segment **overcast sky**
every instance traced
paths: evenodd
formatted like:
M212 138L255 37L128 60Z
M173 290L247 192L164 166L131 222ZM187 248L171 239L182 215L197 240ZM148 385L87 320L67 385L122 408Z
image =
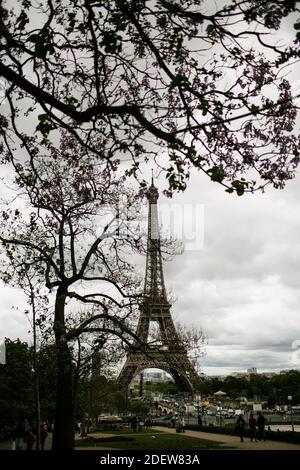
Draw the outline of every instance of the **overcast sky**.
M208 375L223 374L255 367L260 371L273 371L300 367L300 355L292 347L298 339L300 348L300 290L299 283L300 261L300 220L299 216L300 176L288 184L285 190L276 191L269 188L265 194L246 195L239 197L225 193L222 187L207 180L205 176L194 174L185 193L177 195L171 200L159 196L159 207L162 225L173 234L188 239L185 252L164 265L166 287L176 299L172 309L173 318L188 326L193 324L202 328L208 339L207 354L202 360L202 371ZM23 312L23 294L17 290L1 287L1 337L30 339L28 321Z
M300 367L300 356L294 348L300 341L300 293L299 282L300 260L300 231L299 208L300 193L299 176L282 191L269 189L265 194L246 195L242 197L229 195L220 187L198 174L193 177L186 193L176 197L172 203L180 202L184 207L202 205L204 215L197 218L203 221L203 228L199 223L198 230L204 232L203 246L198 248L189 243L184 254L165 265L166 284L172 291L177 300L173 307L174 317L188 325L192 323L203 328L208 339L207 354L202 361L202 370L209 375L226 374L233 371L245 370L250 367L257 367L259 371L272 371Z

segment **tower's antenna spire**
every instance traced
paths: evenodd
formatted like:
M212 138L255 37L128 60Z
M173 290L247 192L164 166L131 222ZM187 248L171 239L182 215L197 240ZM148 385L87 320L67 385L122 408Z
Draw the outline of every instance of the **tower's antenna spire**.
M151 172L151 176L152 174L151 179L151 185L154 186L154 172L152 167Z

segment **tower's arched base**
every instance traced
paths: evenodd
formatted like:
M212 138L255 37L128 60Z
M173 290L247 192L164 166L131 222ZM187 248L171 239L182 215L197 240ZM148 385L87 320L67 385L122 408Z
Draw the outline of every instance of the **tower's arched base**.
M161 369L170 374L173 378L177 386L181 392L186 392L192 394L197 390L200 384L200 379L185 353L170 353L151 352L147 355L142 353L133 353L128 356L119 376L118 381L120 388L127 388L130 384L133 378L144 370L150 368L156 368Z

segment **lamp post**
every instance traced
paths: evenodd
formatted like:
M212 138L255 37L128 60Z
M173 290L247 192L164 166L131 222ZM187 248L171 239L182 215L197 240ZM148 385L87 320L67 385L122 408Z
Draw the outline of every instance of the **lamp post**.
M290 405L291 422L292 432L294 432L293 414L292 405ZM287 397L290 403L292 402L293 397L290 395Z

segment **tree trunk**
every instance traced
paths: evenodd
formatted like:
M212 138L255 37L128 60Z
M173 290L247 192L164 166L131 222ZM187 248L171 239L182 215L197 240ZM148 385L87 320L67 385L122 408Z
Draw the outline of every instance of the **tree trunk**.
M33 320L33 358L34 380L35 402L36 429L36 450L40 450L40 426L41 422L40 405L39 380L39 374L37 362L37 340L36 317L36 305L35 301L34 288L32 283L29 277L28 278L30 289L30 296L32 308Z
M78 346L78 351L77 364L74 371L73 390L73 417L74 425L78 417L77 415L78 409L78 395L80 378L80 374L81 354L81 345L80 340L81 339L77 338Z
M32 294L33 317L33 336L34 340L33 357L34 374L35 386L35 394L36 416L36 429L37 433L36 438L36 450L40 450L40 430L41 420L40 405L39 382L39 377L37 363L37 345L36 322L36 313L35 308L34 297Z
M36 433L37 431L36 438L36 450L40 450L40 441L41 443L40 436L40 425L41 421L40 404L39 386L39 382L37 374L35 372L35 389L36 409L36 424L37 422L36 429Z
M53 441L53 450L72 450L74 447L74 434L73 391L72 362L71 355L65 335L65 308L66 290L60 287L57 292L55 307L55 317L54 328L57 352L57 387L56 404L55 419Z
M75 375L73 383L73 404L74 402L73 409L73 417L74 423L75 423L77 419L78 405L78 397L79 379L78 374L76 369L75 374Z

